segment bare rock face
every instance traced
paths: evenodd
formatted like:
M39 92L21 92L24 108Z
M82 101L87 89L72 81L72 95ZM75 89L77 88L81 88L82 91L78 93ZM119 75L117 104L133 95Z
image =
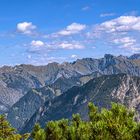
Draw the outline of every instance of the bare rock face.
M52 84L48 85L50 86L45 86L41 88L35 89L30 90L28 93L21 98L20 97L19 101L14 104L9 110L7 116L7 118L12 125L13 126L19 130L21 130L24 126L36 112L37 111L43 106L46 101L49 101L60 95L65 91L66 91L75 85L80 86L87 82L91 79L98 75L90 75L82 76L78 78L71 78L67 79L63 77L58 79Z
M41 114L37 112L39 111L44 113L48 107L47 102L49 99L49 103L57 102L56 104L52 105L49 104L49 111L51 106L61 105L61 102L63 102L63 96L67 97L66 103L70 102L70 106L65 106L64 111L61 111L62 115L56 114L54 119L61 118L58 116L65 117L69 117L68 113L69 114L73 113L72 108L75 108L75 112L79 111L84 114L83 108L82 107L86 108L86 104L89 100L96 102L98 106L102 106L106 105L109 106L109 102L114 100L125 104L130 107L134 107L139 111L139 86L138 88L139 81L135 80L140 76L140 61L138 53L133 56L128 57L122 56L115 56L107 54L102 58L98 59L88 58L79 59L74 62L70 63L66 62L61 64L55 63L51 63L45 66L21 65L13 66L15 67L5 66L0 68L0 114L7 113L8 119L12 124L12 125L21 130L31 119L35 114ZM101 82L99 84L95 83L88 87L86 87L86 83L90 80L96 78ZM121 73L128 74L125 76L117 76L116 81L112 82L110 76L115 78L114 74L123 74ZM81 102L81 108L76 109L75 107L81 98L81 96L85 96ZM92 91L86 97L85 95L90 90ZM73 86L77 86L77 88L73 90ZM75 95L74 100L70 97ZM71 91L76 94L72 95ZM67 94L71 94L69 98ZM79 89L82 85L82 89L83 90ZM84 93L83 92L84 90L88 90ZM131 76L138 76L135 78ZM103 77L100 79L96 77ZM77 96L76 90L79 94ZM43 118L39 120L42 122ZM56 112L60 109L57 108ZM33 94L37 92L39 94ZM109 100L105 100L109 97ZM21 115L25 113L25 116ZM45 120L49 120L47 117ZM14 123L16 119L17 123ZM111 80L106 80L110 78ZM94 95L92 98L92 94ZM71 110L67 109L71 108ZM71 99L72 101L68 100ZM107 77L107 79L104 78ZM71 102L74 101L74 103Z
M140 53L136 54L134 54L129 57L129 59L133 60L140 59Z
M57 97L50 101L46 101L31 118L26 124L24 128L20 131L23 132L27 132L31 130L34 124L34 123L39 122L44 128L45 126L44 122L46 122L52 120L57 120L63 118L71 118L72 114L76 113L80 113L83 119L88 120L87 116L88 112L87 113L88 107L87 109L88 102L92 102L100 108L103 107L109 108L111 104L111 102L116 102L121 103L127 106L128 108L135 109L138 114L140 114L140 108L139 110L140 104L140 78L138 77L131 76L126 74L119 74L115 75L110 75L102 76L98 78L95 78L91 80L82 86L80 87L74 87L70 89L61 95ZM137 116L138 121L139 120L139 116Z
M41 106L42 106L45 101L49 100L54 98L54 96L51 89L46 87L45 88L37 89L39 90L33 89L31 90L17 102L9 109L8 113L7 118L10 122L12 125L13 126L17 128L19 131L23 126L24 128L25 123L30 119L39 108Z
M8 111L9 108L22 97L22 94L16 90L15 90L11 88L7 88L6 82L5 84L3 81L0 81L0 112L1 114L7 111Z

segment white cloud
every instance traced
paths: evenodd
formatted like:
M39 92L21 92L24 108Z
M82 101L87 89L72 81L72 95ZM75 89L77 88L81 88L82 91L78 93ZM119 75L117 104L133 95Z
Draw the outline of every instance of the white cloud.
M81 49L85 48L85 47L77 42L63 42L58 45L58 46L63 49Z
M85 29L86 27L86 25L77 23L72 23L72 24L66 27L66 29L62 30L57 33L57 35L68 36L69 35L76 34Z
M24 34L29 34L27 35L31 34L33 34L31 33L35 30L33 29L36 29L36 26L31 23L33 22L21 22L23 23L18 23L17 26L17 31Z
M131 37L123 37L125 38L114 39L114 41L113 42L118 45L120 45L121 48L130 48L134 46L136 42L136 40Z
M121 16L121 17L108 21L105 22L101 24L97 27L98 29L103 30L107 32L120 32L133 31L131 30L136 31L140 31L140 17L132 16Z
M33 40L31 43L27 45L27 49L28 53L32 55L31 59L34 59L34 55L36 56L40 56L45 54L49 54L49 55L57 50L64 52L69 51L75 53L76 51L80 51L84 51L79 49L84 49L85 47L92 51L92 48L96 48L94 47L95 45L98 52L98 47L100 51L103 45L103 47L109 47L107 48L103 48L103 52L106 49L115 49L118 51L135 52L140 51L140 45L139 47L140 41L140 17L134 16L122 16L96 25L91 26L87 26L82 24L77 23L73 23L60 31L53 34L48 34L47 40L45 41L41 41L41 37L39 40ZM73 60L77 58L77 55L73 54L74 55L67 56L69 60ZM52 57L51 59L47 60L48 61L53 61L56 59ZM51 35L54 35L58 37L54 39L55 38ZM27 57L30 59L30 56ZM46 59L43 61L46 62ZM44 58L46 58L45 55ZM62 58L61 61L63 61ZM42 61L44 60L39 60Z
M140 49L137 45L137 43L136 39L135 39L131 37L125 37L123 38L115 39L113 42L118 45L119 45L119 48L121 48L129 50L135 52L140 51Z
M102 44L106 46L112 47L116 47L116 49L125 49L125 50L130 52L131 51L140 51L140 31L140 17L138 16L120 16L120 17L110 20L104 22L100 24L94 25L86 33L87 38L94 40L94 44L96 44L96 42L100 42Z
M76 49L74 50L83 49L86 47L80 42L72 40L68 41L62 41L64 40L56 41L55 40L53 41L43 42L39 40L34 40L29 44L31 45L26 44L27 50L28 53L43 54L47 52L53 51L56 50L64 49L65 50L73 50ZM29 46L31 47L28 47Z
M99 15L101 16L99 17L107 17L114 16L116 14L114 13L103 13Z
M116 39L115 38L114 43L118 44L121 43L131 43L132 44L136 42L136 40L130 37L123 37L125 38Z
M32 46L37 47L41 47L45 45L45 43L39 40L34 40L30 43L31 45Z

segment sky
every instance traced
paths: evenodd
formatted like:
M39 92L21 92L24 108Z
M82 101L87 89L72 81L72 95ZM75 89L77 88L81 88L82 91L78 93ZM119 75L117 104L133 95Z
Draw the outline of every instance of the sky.
M95 58L99 58L104 56L104 54L123 55L130 55L136 53L140 53L140 0L0 0L0 66L7 65L29 64L38 65L45 65L51 62L57 62L61 63L66 61L70 62L79 59L89 57Z

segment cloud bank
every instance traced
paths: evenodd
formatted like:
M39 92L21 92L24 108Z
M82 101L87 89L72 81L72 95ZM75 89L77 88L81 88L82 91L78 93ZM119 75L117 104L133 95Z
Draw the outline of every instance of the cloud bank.
M36 25L35 25L31 22L22 22L17 24L17 31L22 34L26 36L30 35L31 42L26 42L26 48L27 58L31 60L32 59L33 60L37 58L41 61L41 60L44 61L43 57L46 57L46 55L55 53L57 52L57 50L64 53L66 52L69 54L68 59L77 59L77 55L72 53L79 52L82 50L90 50L90 53L94 48L94 50L98 50L98 48L102 48L107 50L110 46L112 49L119 50L123 50L129 53L133 53L140 52L140 17L138 16L132 15L134 16L122 16L115 18L111 20L107 20L103 22L98 24L88 25L74 22L59 30L53 33L45 34L47 33L41 33L41 35L38 31L39 36L35 37L33 33L38 30ZM58 57L55 59L55 57L51 55L47 61L56 60L58 58L61 60L66 59L66 57ZM101 15L103 17L109 16L113 16L115 14L110 13L106 13ZM71 54L69 53L67 52L71 52Z

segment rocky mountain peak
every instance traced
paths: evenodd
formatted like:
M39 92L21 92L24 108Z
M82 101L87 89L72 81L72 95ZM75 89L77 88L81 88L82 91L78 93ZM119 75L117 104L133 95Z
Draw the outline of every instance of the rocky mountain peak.
M110 99L106 102L117 100L130 106L138 106L135 102L139 103L139 94L140 92L139 87L140 79L139 81L140 73L140 61L139 57L134 57L137 59L131 59L127 57L119 56L114 56L110 54L106 54L103 58L96 59L92 58L87 58L79 59L72 63L67 62L60 64L55 62L44 66L40 66L26 65L25 64L12 67L11 66L5 67L0 68L0 113L11 112L12 116L15 115L15 119L18 113L18 115L19 122L23 123L22 119L20 120L21 115L19 113L23 111L23 114L26 114L25 118L30 119L41 105L45 103L47 98L52 99L52 97L55 98L57 104L58 97L60 96L58 106L62 101L64 97L62 96L64 93L67 98L65 102L69 101L71 106L72 107L76 105L81 96L86 96L78 105L80 106L87 102L91 100L96 102L96 100L92 100L92 94L97 95L99 101L97 105L103 104L107 97L106 95L109 94ZM31 110L25 109L27 107L22 103L27 103L33 107L36 103L36 108L34 108L34 111L31 115ZM34 97L38 102L29 102ZM40 92L29 92L33 89ZM92 80L91 83L85 84L90 80ZM18 111L12 108L14 107L17 109L18 106ZM9 120L10 122L11 115L9 115ZM75 85L77 88L72 89ZM72 103L70 99L72 95ZM64 103L61 107L60 105L59 108L63 107ZM68 97L66 94L70 94ZM15 122L14 118L12 121ZM38 93L34 95L33 93ZM63 116L65 115L61 112ZM112 96L114 99L112 100ZM44 105L47 106L47 104Z
M115 56L111 54L105 54L104 57L105 58L107 59L112 58Z
M129 57L129 59L133 60L136 59L140 59L140 53L136 53L138 54L134 54Z

